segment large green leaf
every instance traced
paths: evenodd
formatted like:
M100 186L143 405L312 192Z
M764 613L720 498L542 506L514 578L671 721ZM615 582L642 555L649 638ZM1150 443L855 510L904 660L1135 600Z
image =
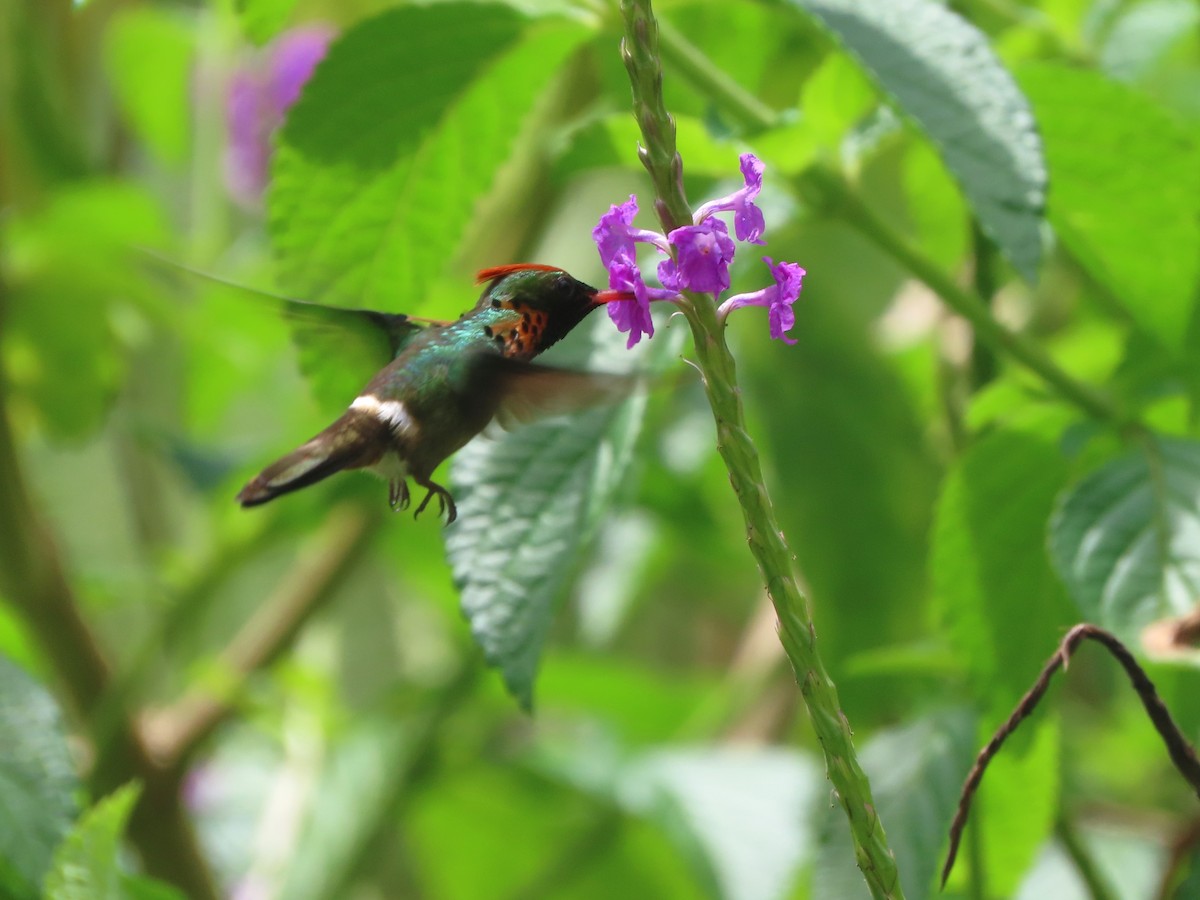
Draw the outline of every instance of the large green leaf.
M383 309L410 309L457 246L479 200L510 153L522 123L561 62L587 32L579 26L560 22L531 22L507 7L483 4L441 3L392 9L353 28L331 47L284 126L273 165L273 183L269 202L271 231L286 287L311 299Z
M121 837L140 791L138 786L130 783L101 801L81 818L55 853L53 867L45 878L45 900L124 900L127 896L123 883L123 873L118 864Z
M475 900L482 897L564 897L597 900L614 897L665 897L696 900L703 897L675 849L654 825L620 815L606 798L602 803L574 789L506 765L486 764L486 754L472 754L471 764L426 782L416 794L405 818L405 838L421 895L447 900Z
M989 46L986 37L972 25L934 0L892 0L883 4L866 0L790 0L794 5L816 17L871 76L888 97L935 143L946 166L960 183L980 223L1026 280L1035 281L1042 253L1040 227L1045 196L1046 171L1036 125L1027 101Z
M905 896L912 900L932 896L935 871L962 784L974 755L972 716L963 711L946 711L917 720L902 728L881 732L863 747L859 758L870 778L876 805L898 864ZM824 811L821 843L812 876L811 897L866 898L870 893L856 865L850 836L839 810L830 808Z
M1200 592L1200 443L1191 440L1161 439L1146 443L1139 451L1101 467L1063 495L1051 524L1050 542L1054 563L1085 618L1133 639L1145 625L1158 618L1186 613L1194 608Z
M508 689L525 708L531 708L534 682L541 651L559 597L599 517L624 477L643 416L645 397L636 396L618 407L594 410L569 418L542 422L496 438L485 434L458 453L452 469L460 520L447 533L447 552L472 632L490 664L500 669Z
M1050 836L1059 810L1060 776L1062 760L1059 718L1051 709L1041 709L1006 744L989 766L972 806L971 819L967 827L980 830L984 878L989 896L1010 897L1033 864L1040 849ZM988 740L1003 718L997 717L980 723L979 745Z
M787 896L801 866L810 859L814 836L809 814L825 785L820 769L811 758L776 748L665 748L645 753L624 767L616 784L619 803L625 808L657 821L684 848L686 857L698 868L701 881L709 887L710 895L725 900L772 900Z
M1052 180L1048 214L1060 238L1091 276L1115 296L1135 322L1169 348L1181 348L1193 308L1200 259L1200 149L1172 119L1143 96L1096 73L1060 65L1040 64L1021 67L1020 82L1032 101L1043 134Z
M0 655L0 765L0 894L19 898L36 896L44 875L50 865L54 850L68 831L77 811L74 796L78 784L58 707L50 695L12 662Z
M1005 715L1036 676L1049 652L1073 617L1045 550L1045 530L1057 495L1067 480L1066 460L1050 439L1034 433L999 429L972 446L947 477L938 506L933 538L932 575L941 613L949 626L950 638L969 665L977 688L986 693L992 710Z

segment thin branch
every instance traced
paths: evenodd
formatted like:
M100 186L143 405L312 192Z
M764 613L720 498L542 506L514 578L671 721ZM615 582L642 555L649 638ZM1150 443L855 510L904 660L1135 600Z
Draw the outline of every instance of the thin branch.
M233 711L232 697L251 674L271 664L290 644L306 622L332 598L350 570L358 563L382 520L379 515L345 505L331 512L316 540L319 548L296 565L218 656L222 670L230 675L233 685L220 696L199 688L169 707L150 716L142 726L156 758L166 769L181 770L199 746Z
M950 846L942 873L943 888L953 866L974 795L990 762L1023 719L1031 714L1045 693L1054 674L1061 668L1066 668L1073 653L1084 640L1093 640L1105 647L1125 670L1149 717L1162 739L1176 768L1200 798L1200 762L1193 747L1173 720L1148 676L1125 645L1109 632L1094 625L1080 624L1071 629L1044 668L1030 691L1023 697L1010 717L997 731L976 759L962 790L957 811L950 828Z

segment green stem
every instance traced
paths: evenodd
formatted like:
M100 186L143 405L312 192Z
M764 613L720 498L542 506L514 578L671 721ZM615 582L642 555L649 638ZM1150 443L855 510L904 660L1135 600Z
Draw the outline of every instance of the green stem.
M778 114L728 76L666 21L658 22L661 57L665 64L680 74L701 95L736 118L745 126L755 131L764 130L777 124Z
M1110 400L1086 384L1075 379L1062 369L1035 343L1020 333L1009 330L995 320L985 304L978 296L963 289L866 206L841 175L820 166L812 166L798 178L798 189L808 201L839 216L853 226L939 295L947 305L971 324L977 337L991 346L1002 350L1042 378L1056 393L1091 417L1111 424L1120 429L1134 424Z
M874 805L868 780L857 759L848 721L840 706L836 690L817 651L815 631L806 599L799 588L792 565L793 556L782 535L762 475L758 454L746 429L734 363L713 303L706 297L687 297L680 304L693 333L696 357L716 423L718 451L724 460L743 512L748 542L780 622L780 639L793 666L826 762L827 774L849 819L856 857L874 898L899 898L903 896L896 865ZM657 26L649 0L621 0L626 34L621 48L633 89L634 111L645 142L640 154L657 192L656 209L666 230L691 222L691 214L682 185L682 163L676 150L674 125L662 102Z

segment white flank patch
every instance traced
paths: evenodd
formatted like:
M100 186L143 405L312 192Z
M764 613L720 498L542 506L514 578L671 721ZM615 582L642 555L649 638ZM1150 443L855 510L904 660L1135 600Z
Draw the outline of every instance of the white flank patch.
M373 395L361 395L351 403L350 408L364 411L370 413L387 425L399 436L414 436L417 430L417 423L409 414L405 406L401 401L393 400L381 401Z

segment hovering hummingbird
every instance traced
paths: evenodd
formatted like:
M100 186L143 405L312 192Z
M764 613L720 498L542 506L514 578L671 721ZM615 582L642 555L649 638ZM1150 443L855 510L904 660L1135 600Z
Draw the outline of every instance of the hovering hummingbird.
M529 361L565 336L593 310L607 303L635 299L631 292L594 289L554 266L519 264L481 270L476 280L486 285L475 306L454 322L433 322L403 315L288 301L286 310L300 328L332 326L354 330L380 350L382 367L333 424L256 475L236 497L244 507L258 505L347 469L366 468L389 480L389 501L393 509L405 510L411 501L407 478L428 491L413 515L419 515L436 495L449 524L457 518L455 502L447 489L429 479L437 466L497 418L503 426L616 398L628 389L628 378L547 367Z

